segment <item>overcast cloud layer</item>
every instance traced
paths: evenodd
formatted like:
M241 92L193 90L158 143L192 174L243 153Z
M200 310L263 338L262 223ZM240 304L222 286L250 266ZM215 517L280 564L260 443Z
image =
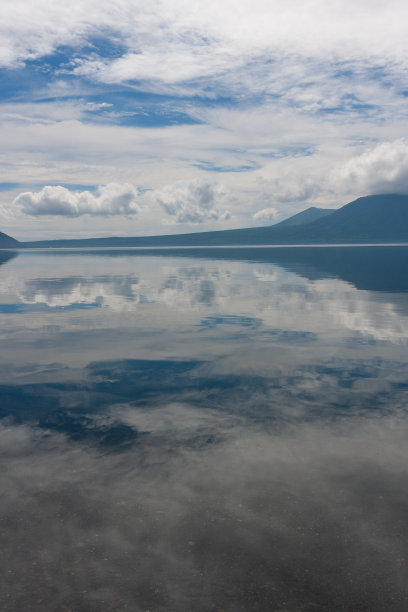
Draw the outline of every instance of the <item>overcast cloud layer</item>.
M0 209L1 229L22 238L33 237L171 232L241 226L274 222L312 205L335 208L363 194L386 192L408 192L407 96L406 79L408 44L406 33L408 7L400 0L384 3L362 0L351 3L317 0L232 3L228 0L193 5L182 0L162 0L149 7L137 0L74 1L67 6L54 2L19 0L0 6L0 139L1 145Z

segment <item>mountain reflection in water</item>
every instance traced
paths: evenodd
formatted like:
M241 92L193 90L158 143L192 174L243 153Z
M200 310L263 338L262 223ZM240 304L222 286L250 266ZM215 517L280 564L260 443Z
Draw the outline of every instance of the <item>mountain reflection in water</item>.
M160 611L332 610L403 611L407 609L408 500L407 445L408 247L305 248L293 249L229 249L26 252L0 256L0 436L2 504L0 512L1 610Z

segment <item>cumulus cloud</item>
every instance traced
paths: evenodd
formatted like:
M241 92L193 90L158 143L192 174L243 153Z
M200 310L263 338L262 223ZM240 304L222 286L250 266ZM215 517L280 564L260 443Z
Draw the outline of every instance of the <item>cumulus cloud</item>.
M49 215L56 216L79 217L83 215L109 216L118 215L136 215L139 211L139 206L137 202L139 195L138 189L130 184L110 183L104 186L99 187L96 193L88 191L72 191L62 186L45 186L40 192L23 192L16 197L13 204L21 209L25 214L33 216Z
M159 190L155 191L152 195L153 200L161 206L167 214L174 218L178 223L192 223L197 224L209 221L225 220L231 217L228 210L220 210L219 205L223 205L227 195L223 188L218 184L201 179L178 181Z
M253 219L257 221L267 222L272 220L276 218L278 214L278 213L277 209L272 207L273 208L266 208L258 211L253 215Z
M389 193L393 192L408 193L408 141L403 139L382 143L358 156L351 159L334 174L335 182L339 182L350 191L364 193Z

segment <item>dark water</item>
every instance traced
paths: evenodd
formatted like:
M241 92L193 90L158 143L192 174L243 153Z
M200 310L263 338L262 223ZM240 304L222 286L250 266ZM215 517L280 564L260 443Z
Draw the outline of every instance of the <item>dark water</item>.
M161 251L25 252L17 254L0 252L0 409L1 499L0 508L0 610L89 612L128 611L406 611L408 607L408 367L408 247L211 249Z

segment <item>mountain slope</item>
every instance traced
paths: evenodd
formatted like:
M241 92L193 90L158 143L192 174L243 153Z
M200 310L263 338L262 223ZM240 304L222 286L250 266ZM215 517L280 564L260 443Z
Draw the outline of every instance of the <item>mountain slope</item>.
M331 215L304 226L305 236L309 240L321 242L408 242L408 195L388 194L362 197L333 212Z
M278 224L273 226L172 235L139 237L120 237L30 242L20 246L36 248L87 247L128 247L209 246L294 244L373 243L408 243L408 195L389 194L362 197L344 206L317 220L299 225L285 226Z
M290 217L274 225L273 227L285 227L301 225L312 222L318 219L333 213L335 209L325 209L314 207L309 207L309 208Z
M17 248L21 246L22 245L18 241L4 233L0 232L0 247L1 249L6 248Z

